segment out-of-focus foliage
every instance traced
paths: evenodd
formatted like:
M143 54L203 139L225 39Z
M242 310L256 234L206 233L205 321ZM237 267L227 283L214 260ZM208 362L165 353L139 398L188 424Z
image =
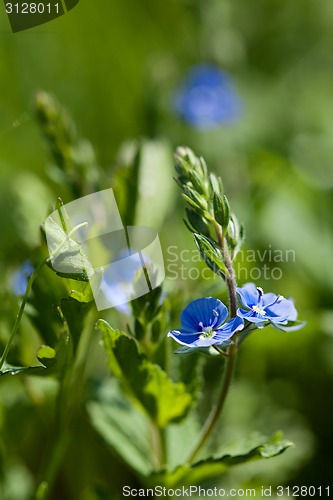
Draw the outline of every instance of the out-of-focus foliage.
M239 487L284 484L328 485L332 468L333 301L332 232L333 145L332 96L333 4L322 0L268 1L194 0L89 2L81 0L76 8L59 19L29 31L12 34L2 7L0 14L0 272L0 344L2 353L20 304L13 290L13 275L27 259L35 265L46 256L38 228L50 212L59 196L66 202L100 188L113 187L125 223L151 225L159 231L165 257L166 271L163 319L149 329L157 340L144 356L152 356L186 385L194 398L200 382L205 384L198 414L190 413L185 421L169 425L165 438L169 462L174 468L183 462L215 398L216 383L222 372L220 359L170 356L171 345L161 340L170 328L178 324L179 313L190 300L209 295L226 300L226 291L221 280L203 266L191 236L183 226L184 208L172 179L172 150L181 143L194 148L223 179L225 189L239 220L246 224L246 241L234 264L239 284L252 281L277 293L286 290L295 298L300 317L307 320L307 328L297 332L257 331L240 349L236 378L215 437L221 445L215 456L247 454L280 428L295 445L279 457L230 468L223 477L209 480L205 486ZM95 309L60 301L85 293L80 284L59 278L45 267L35 282L29 304L9 356L10 365L29 367L38 364L36 354L43 343L54 350L68 327L73 338L77 359L75 370L67 380L69 399L64 402L65 415L53 416L58 390L58 378L5 376L0 378L0 497L9 500L26 500L33 492L51 448L50 434L64 430L66 445L56 478L53 498L83 499L117 498L123 484L137 485L143 475L156 465L146 460L151 449L143 437L152 430L144 414L124 400L114 379L110 380L100 335L94 328L95 319L102 317L118 330L126 330L127 324L139 333L141 318L132 319L112 309L99 316ZM174 106L175 94L193 66L209 63L229 73L234 91L243 103L240 118L208 130L198 130L182 120ZM72 178L50 146L50 132L38 124L35 96L40 88L52 94L72 117L67 123L72 151L67 150ZM72 312L77 305L82 322L74 322ZM79 354L89 348L89 360ZM128 434L124 433L120 423L127 424ZM74 287L77 295L67 298Z

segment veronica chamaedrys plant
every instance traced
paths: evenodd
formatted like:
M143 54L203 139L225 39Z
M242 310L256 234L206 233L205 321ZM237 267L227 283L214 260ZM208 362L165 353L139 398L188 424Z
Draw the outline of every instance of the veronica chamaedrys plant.
M212 346L226 360L221 388L216 404L207 419L198 440L187 460L192 462L211 434L218 420L224 405L233 374L238 347L251 331L271 324L281 330L293 330L301 328L305 323L297 322L297 313L293 301L272 293L263 293L262 289L249 282L241 288L237 288L233 265L233 261L244 239L244 230L231 210L228 200L224 194L221 178L209 173L204 160L195 156L190 149L181 147L177 149L176 158L177 181L182 190L182 194L188 205L186 211L188 228L193 234L196 245L209 268L224 280L227 286L229 298L229 309L217 299L211 297L194 300L182 311L180 318L182 329L171 330L168 335L187 348L178 349L178 353L186 353L198 348L209 353Z

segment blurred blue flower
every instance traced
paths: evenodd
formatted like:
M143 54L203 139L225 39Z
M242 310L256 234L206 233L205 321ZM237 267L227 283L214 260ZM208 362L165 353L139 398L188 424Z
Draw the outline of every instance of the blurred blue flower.
M277 328L285 331L296 330L304 326L305 322L297 322L297 312L293 300L284 298L283 296L272 293L264 293L262 289L258 287L253 283L247 283L242 287L237 289L238 298L241 305L237 312L238 316L248 321L253 323L259 328L266 326L268 322ZM289 322L293 322L291 326L287 326Z
M23 296L25 293L28 281L30 277L34 270L34 269L30 261L25 261L22 265L13 275L11 279L11 287L14 293L19 296Z
M154 272L154 267L153 263L149 257L141 252L141 256L136 252L127 248L120 251L115 257L112 265L104 269L102 282L99 289L99 293L103 294L105 300L109 307L113 307L124 314L129 315L131 314L130 302L135 299L149 293L149 289L143 269L143 260L148 274L151 286L155 283L156 278Z
M176 92L174 103L176 111L186 122L200 129L207 129L235 121L241 115L241 101L234 89L229 75L216 66L207 64L195 66L189 71L185 79Z
M133 253L133 256L128 249L122 249L117 255L114 260L117 265L110 266L104 270L103 280L100 287L100 291L105 295L106 301L110 303L110 307L114 307L123 314L130 315L131 311L129 303L132 297L135 298L134 288L135 276L142 268L142 263L139 254ZM126 265L125 265L121 262L126 262Z
M191 347L207 347L215 344L219 345L229 339L238 331L243 329L244 323L242 319L238 317L232 319L224 323L228 315L228 309L220 300L209 297L195 300L189 303L187 307L183 310L180 316L180 320L182 328L178 330L172 330L167 334L180 344Z

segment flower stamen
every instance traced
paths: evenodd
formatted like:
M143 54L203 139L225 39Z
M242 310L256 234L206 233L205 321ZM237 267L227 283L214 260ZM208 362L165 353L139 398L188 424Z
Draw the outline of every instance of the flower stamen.
M200 336L201 339L208 338L214 337L213 336L215 332L212 326L207 326L209 327L204 327L203 332Z
M266 313L264 309L259 307L260 306L254 305L256 306L252 306L252 310L256 313L261 315L264 316L266 315Z

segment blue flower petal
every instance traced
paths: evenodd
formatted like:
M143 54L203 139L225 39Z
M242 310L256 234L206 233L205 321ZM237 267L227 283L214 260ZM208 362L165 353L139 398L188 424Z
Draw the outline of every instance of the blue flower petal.
M248 283L243 286L244 287L238 288L237 289L237 294L239 301L244 308L247 309L251 309L253 306L258 304L260 297L257 288L254 283Z
M235 317L230 320L224 324L219 328L214 336L215 344L220 344L232 337L235 333L243 329L244 327L244 323L243 319L239 317Z
M267 293L264 293L262 297L262 303L263 307L266 307L272 304L276 301L278 296L275 294L271 292Z
M290 321L295 321L297 318L297 311L292 300L290 299L283 299L279 302L274 304L266 309L267 314L271 314L271 315L284 317Z
M245 319L250 322L256 323L261 323L266 321L270 319L266 316L261 315L255 312L250 310L251 311L244 310L239 308L237 311L237 316L238 316Z
M285 316L275 316L272 314L271 314L267 316L267 317L272 324L287 324L288 320L289 319Z
M168 337L171 337L179 343L186 346L193 347L208 347L216 343L214 337L207 338L201 337L202 332L190 333L183 333L183 329L179 330L173 330L168 333Z
M197 332L202 330L202 327L213 326L219 327L227 317L228 313L228 309L220 300L210 297L207 298L202 298L191 301L188 305L182 312L180 316L180 319L183 329L189 332Z

